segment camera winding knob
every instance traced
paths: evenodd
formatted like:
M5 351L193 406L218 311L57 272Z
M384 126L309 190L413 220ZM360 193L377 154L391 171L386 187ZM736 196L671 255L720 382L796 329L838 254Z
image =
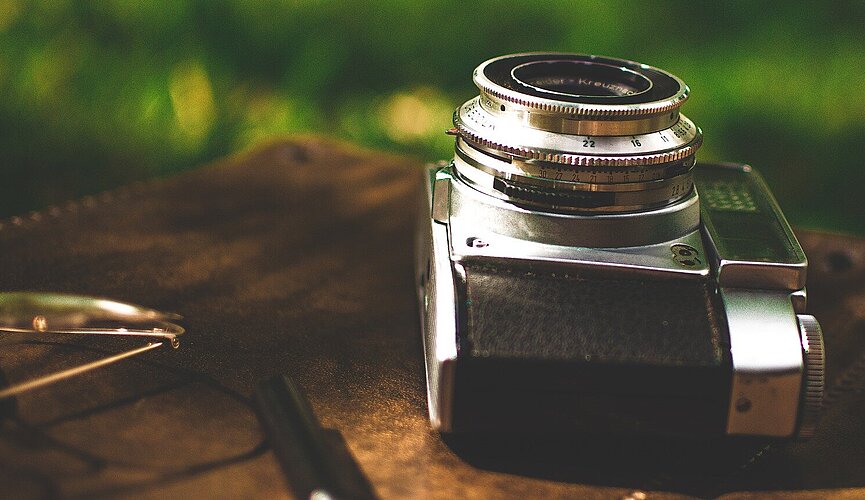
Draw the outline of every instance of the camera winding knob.
M822 408L825 382L825 354L821 327L815 317L810 315L796 315L798 319L803 350L805 369L802 396L798 437L804 439L813 437Z

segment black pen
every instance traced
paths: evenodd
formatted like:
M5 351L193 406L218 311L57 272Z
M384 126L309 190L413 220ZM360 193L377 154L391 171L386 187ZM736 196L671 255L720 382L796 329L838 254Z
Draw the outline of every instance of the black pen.
M255 401L261 423L267 435L268 440L282 468L290 489L299 498L310 498L318 500L333 499L372 499L376 497L369 482L351 455L338 431L322 428L314 414L308 401L300 389L287 375L273 377L260 383L255 391Z

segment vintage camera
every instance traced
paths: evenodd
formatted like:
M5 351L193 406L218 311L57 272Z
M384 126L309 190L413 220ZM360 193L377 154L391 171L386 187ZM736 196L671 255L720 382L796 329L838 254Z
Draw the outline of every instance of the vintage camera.
M621 59L561 53L525 53L494 58L481 64L472 76L481 93L458 108L454 115L455 155L452 161L428 168L418 238L417 277L426 361L429 413L433 427L443 432L538 432L613 433L708 437L736 435L784 438L810 436L814 431L823 398L824 356L821 329L814 317L805 315L806 257L765 183L749 165L729 163L695 164L695 154L702 141L701 129L678 111L690 92L681 79L654 67Z

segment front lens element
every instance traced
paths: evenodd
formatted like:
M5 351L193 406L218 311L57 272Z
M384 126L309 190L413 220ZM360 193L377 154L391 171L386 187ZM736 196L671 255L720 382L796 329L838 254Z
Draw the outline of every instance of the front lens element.
M553 61L535 61L516 66L512 71L513 80L528 88L544 93L549 93L552 97L561 96L574 98L595 97L619 97L639 94L651 89L652 83L648 78L629 69L600 63L555 60Z

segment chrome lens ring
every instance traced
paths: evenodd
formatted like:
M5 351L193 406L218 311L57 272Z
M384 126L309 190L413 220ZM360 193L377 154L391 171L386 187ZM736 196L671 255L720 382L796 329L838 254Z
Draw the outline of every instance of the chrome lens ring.
M514 104L539 111L583 117L634 117L668 112L680 107L688 97L689 89L680 79L660 69L627 60L588 55L557 53L528 53L503 56L486 61L475 70L473 78L481 93Z
M663 207L688 195L694 186L691 171L694 164L693 156L685 159L647 167L639 166L626 168L601 166L588 169L573 169L561 164L503 158L490 151L482 151L459 139L453 165L458 176L465 182L479 190L499 198L528 207L559 212L608 213L637 211Z
M483 99L479 96L464 103L455 113L454 123L460 136L476 146L487 147L515 156L577 166L591 166L606 165L629 166L664 163L693 155L702 143L702 134L692 122L681 114L673 125L662 130L639 134L619 135L582 135L550 132L504 120L488 112L479 102Z
M554 211L614 213L650 209L683 199L692 189L691 169L694 164L694 155L702 143L702 132L677 109L688 98L689 89L680 79L659 69L630 61L594 56L553 53L530 53L499 57L483 63L475 70L474 79L481 94L465 103L454 114L455 129L458 136L455 167L462 178L480 190L515 203Z

